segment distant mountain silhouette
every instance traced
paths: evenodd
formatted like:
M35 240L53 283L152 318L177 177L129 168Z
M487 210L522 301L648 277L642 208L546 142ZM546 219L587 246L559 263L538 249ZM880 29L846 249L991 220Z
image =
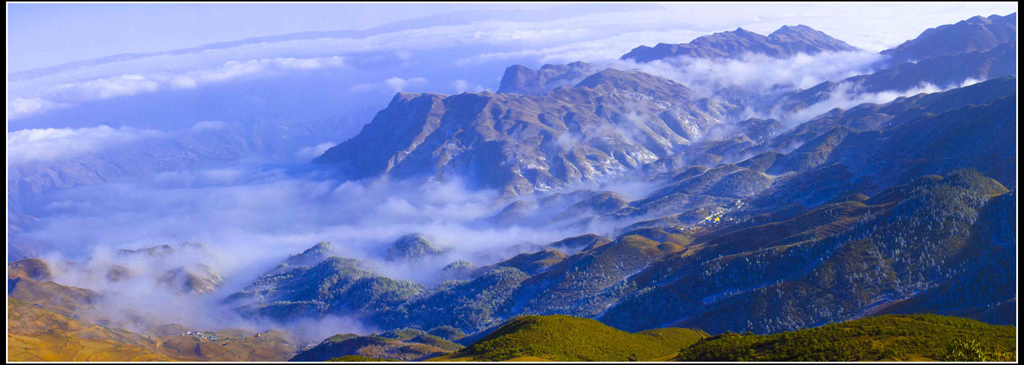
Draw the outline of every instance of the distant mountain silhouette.
M994 15L987 17L976 16L959 22L928 29L916 38L905 42L894 48L880 52L889 56L892 64L910 61L918 61L945 55L955 55L973 52L982 52L990 50L1006 43L1015 43L1016 39L1016 12L1005 16Z
M641 63L662 59L681 56L710 59L738 57L745 53L761 54L778 58L788 58L798 53L813 54L828 51L853 51L857 48L804 25L784 26L767 36L762 35L739 28L734 31L721 32L706 36L699 37L688 43L676 44L660 43L654 47L640 46L621 57L622 60L634 60Z

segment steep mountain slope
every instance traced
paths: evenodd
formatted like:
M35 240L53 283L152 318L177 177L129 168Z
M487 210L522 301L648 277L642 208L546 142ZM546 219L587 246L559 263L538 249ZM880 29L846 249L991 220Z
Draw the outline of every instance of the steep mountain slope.
M1014 272L1017 263L1015 254L1009 252L1017 247L1013 235L1017 231L1009 225L1016 221L1016 190L994 197L979 212L977 227L972 233L970 241L976 244L976 248L967 253L968 259L973 263L946 282L934 288L919 293L907 299L879 309L875 314L900 313L933 313L971 318L988 323L1004 325L1015 325L1017 299L1012 293L1016 293L1017 287L1013 277L1005 274Z
M1007 185L1014 185L1013 160L1007 153L1015 149L1013 137L1003 131L1015 129L1014 114L1015 78L1006 77L942 93L922 94L880 105L865 104L846 110L836 109L761 143L726 141L695 143L684 150L683 155L712 154L708 151L727 151L723 157L734 160L741 156L755 156L734 164L719 164L715 168L687 165L662 174L665 186L646 197L634 201L605 217L653 219L670 214L677 224L695 224L708 217L715 208L750 198L746 202L769 210L794 203L814 206L856 193L874 194L884 188L927 174L943 174L961 167L975 168ZM785 155L777 151L798 147ZM673 162L661 166L670 166L681 163Z
M412 327L426 329L433 329L444 326L450 326L462 331L473 333L499 323L505 318L500 311L503 305L511 299L515 292L530 276L513 267L501 267L469 280L453 280L444 282L428 292L394 308L380 314L377 321L386 328Z
M681 56L712 59L737 57L747 52L779 58L788 58L798 53L813 54L824 52L855 51L856 48L805 25L784 26L767 36L762 35L739 28L734 31L727 31L699 37L688 43L678 44L660 43L654 47L639 46L621 57L622 60L634 60L639 63Z
M918 38L906 42L897 47L881 52L887 57L880 67L870 74L858 75L842 80L830 80L805 90L797 90L776 103L777 110L788 111L800 110L808 105L829 99L833 94L912 90L926 85L930 85L945 89L959 86L970 81L983 81L1006 76L1016 76L1016 13L1001 17L996 15L985 18L979 16L953 24L945 25L924 31Z
M882 51L882 54L889 56L893 64L910 61L918 61L945 55L954 55L979 51L987 51L1005 43L1016 43L1016 12L1005 16L993 15L986 17L977 16L952 24L943 25L935 28L930 28L914 39L905 42L894 48Z
M816 101L826 100L835 93L856 93L892 91L907 91L929 85L944 89L958 87L970 81L983 81L1008 76L1016 76L1016 43L1008 42L988 50L951 55L942 55L916 62L899 63L870 74L854 76L837 82L827 81L808 90L814 90ZM807 91L801 91L785 97L783 104L790 105L788 110L799 110L800 100L807 96L800 94Z
M356 137L330 149L315 161L333 165L353 179L386 175L394 177L431 176L442 180L454 176L466 177L472 186L498 189L510 196L560 188L572 184L621 174L673 153L680 147L700 138L710 126L734 110L734 106L706 99L695 99L688 88L672 81L642 73L607 69L586 78L573 87L556 89L540 96L486 93L453 95L399 93Z
M865 76L857 76L844 81L851 82L869 92L877 92L885 90L908 90L926 83L942 88L956 87L969 80L982 81L1005 76L1015 76L1017 72L1016 57L1016 44L1012 41L987 50L951 55L943 55L913 63L901 63L887 69Z
M1016 315L991 308L1005 304L1015 287L1004 280L993 280L990 284L967 288L955 278L1012 276L1012 264L994 259L994 255L1006 249L973 237L983 231L988 236L1004 237L1014 230L1005 226L1005 216L979 215L979 211L1006 211L985 206L989 198L1007 192L999 183L972 171L958 171L944 179L936 177L922 178L908 186L889 189L871 198L853 196L815 207L773 205L765 210L751 207L724 215L732 223L688 230L697 237L682 256L670 256L628 279L621 287L636 288L601 316L601 321L628 331L668 326L676 318L683 327L697 326L712 333L751 330L761 333L799 328L875 312L888 305L912 297L915 291L947 292L943 286L954 285L967 291L961 294L973 298L960 308L938 313L987 313L984 318L991 323L1002 323ZM941 305L933 302L909 307L927 311L941 311Z
M927 116L937 114L971 105L981 105L1000 97L1015 95L1017 78L1007 76L943 92L925 93L907 97L901 97L882 104L866 103L847 109L836 108L814 118L774 137L770 144L770 149L781 150L791 145L802 144L837 127L845 127L857 131L880 129L887 129L905 124Z
M357 177L466 176L484 186L505 189L506 197L551 189L612 174L568 175L548 161L567 160L576 171L599 170L570 160L563 137L578 138L570 151L587 148L603 151L618 172L634 171L662 187L632 202L609 192L581 190L514 202L486 221L507 224L551 220L560 224L608 224L620 228L611 239L590 240L562 253L541 248L474 271L470 263L461 264L458 278L431 289L407 290L392 302L360 308L372 314L362 317L388 329L411 327L429 330L447 325L473 334L520 314L565 314L594 317L621 329L640 330L671 325L700 325L713 332L750 329L772 333L903 308L971 315L1002 324L1008 312L1005 282L970 294L978 300L959 309L941 308L932 297L948 297L946 287L965 288L967 283L998 275L1012 265L996 260L996 249L964 238L1002 219L988 215L976 226L977 214L988 198L1006 193L1001 184L1014 185L1013 140L1016 78L1006 77L940 93L925 94L828 112L784 133L779 121L752 119L726 124L715 118L692 124L695 133L677 133L662 110L695 105L686 87L642 73L605 70L586 77L572 88L558 87L538 95L496 94L424 95L400 94L359 136L332 149L319 159ZM940 219L947 229L920 233L918 211L939 211L948 204L963 214ZM609 137L594 130L642 124L650 127L644 139L614 139L616 149L605 151ZM864 232L944 242L944 251L928 245L893 248ZM344 288L293 298L273 298L279 305L321 305L319 297L349 297ZM535 88L569 70L551 66L541 75L520 70L509 78L536 81ZM983 271L967 264L967 255L993 264ZM681 138L659 149L653 135ZM819 276L855 278L859 284L829 282ZM653 158L629 160L631 148L648 153ZM886 274L866 275L871 264ZM286 312L314 316L324 310ZM831 283L825 289L813 285L815 279ZM361 274L386 280L364 267ZM917 199L923 202L913 208L901 204ZM486 161L465 156L490 154ZM929 294L911 300L914 290ZM623 103L639 115L631 119ZM921 264L921 256L941 262ZM928 270L909 269L908 261ZM503 156L496 169L493 156ZM948 57L973 57L973 52ZM867 259L881 257L884 265ZM955 171L967 167L981 172Z
M864 202L873 211L854 222L847 218L848 226L815 227L813 233L784 246L770 250L737 250L747 259L735 265L752 269L765 264L763 255L778 256L802 255L788 251L795 248L809 249L816 253L784 266L803 268L778 278L764 278L762 282L724 287L741 293L721 298L679 322L681 326L702 328L714 334L730 330L751 330L762 333L790 330L847 319L873 312L874 308L912 296L914 292L932 289L959 273L976 266L969 258L972 252L985 252L992 249L985 243L971 240L971 232L979 229L978 214L990 197L1005 193L1006 189L996 182L971 171L959 171L944 179L923 178L910 185L887 190ZM993 291L973 291L980 301L993 305L1006 300L1004 296L992 294L1006 292L1009 288L1003 287ZM716 275L715 281L725 280L732 275ZM751 313L737 318L735 313ZM760 269L764 274L777 271Z
M778 174L794 171L801 172L838 163L848 168L855 178L870 176L876 186L884 187L922 175L943 173L960 167L972 167L1009 185L1015 184L1014 169L1015 163L1008 152L1015 150L1014 137L1006 132L1016 130L1015 112L1017 99L1013 96L1004 96L980 105L971 105L934 115L928 115L891 129L857 132L844 127L838 127L809 141L793 152L778 159L768 172Z
M1002 131L1015 130L1013 103L1017 78L1004 77L949 91L900 98L885 104L864 104L848 109L835 109L760 143L729 141L704 142L688 146L683 155L709 154L713 151L724 151L723 159L732 160L754 156L736 164L767 174L776 184L752 201L771 205L796 202L807 204L818 204L854 192L872 194L882 188L921 175L935 173L940 174L962 167L972 167L996 178L1004 184L1013 185L1014 179L1008 152L1015 150L1013 137ZM681 166L664 175L681 174L694 168L681 162L664 163L660 166ZM793 193L809 197L817 191L824 194L812 200L794 200ZM833 178L823 179L826 170L832 171ZM879 163L885 165L886 169L877 169ZM828 183L830 192L822 190ZM715 169L729 168L727 164ZM977 155L971 146L977 146ZM682 178L669 181L675 183Z

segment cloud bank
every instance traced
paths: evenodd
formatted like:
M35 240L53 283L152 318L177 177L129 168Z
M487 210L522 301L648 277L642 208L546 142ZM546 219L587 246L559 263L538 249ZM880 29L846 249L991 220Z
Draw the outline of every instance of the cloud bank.
M338 68L344 66L343 58L338 56L310 58L266 58L241 61L228 61L217 67L177 73L163 72L143 74L125 74L79 82L62 83L45 89L33 98L16 97L8 106L8 118L13 119L46 111L54 108L71 106L85 102L153 92L166 89L193 89L200 86L224 82L243 77L264 77L291 71L313 70L327 68Z
M358 93L369 91L374 91L385 90L394 93L402 92L407 90L411 87L420 88L428 84L428 80L423 77L416 77L405 79L395 76L380 82L370 83L364 83L353 85L350 89L351 92Z
M7 133L7 156L9 165L17 165L32 162L49 161L83 154L96 153L112 146L129 143L148 138L161 137L163 133L152 130L141 130L129 127L114 128L104 125L98 127L74 129L68 128L56 129L52 128L23 130Z

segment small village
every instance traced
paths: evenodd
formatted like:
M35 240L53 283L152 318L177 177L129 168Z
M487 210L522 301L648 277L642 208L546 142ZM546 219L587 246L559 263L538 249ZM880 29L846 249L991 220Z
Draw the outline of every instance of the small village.
M181 334L181 336L193 336L202 339L214 341L222 338L221 336L211 333L204 332L200 331L188 331ZM244 338L244 336L243 336L239 338Z

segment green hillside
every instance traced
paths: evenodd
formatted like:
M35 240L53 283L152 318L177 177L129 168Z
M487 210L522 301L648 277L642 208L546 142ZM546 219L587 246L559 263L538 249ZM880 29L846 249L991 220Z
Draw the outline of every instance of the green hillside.
M843 322L820 327L770 335L737 334L727 333L706 338L694 345L683 350L675 360L682 361L937 361L1016 361L1016 332L1013 326L995 326L968 319L928 314L924 315L887 315Z
M667 328L641 332L632 334L609 327L595 320L561 315L545 316L526 316L515 318L485 337L461 351L436 360L495 361L504 361L525 358L559 361L647 361L671 355L707 336L702 332L679 328Z
M362 336L354 334L338 334L326 339L316 346L298 353L290 361L414 361L447 354L463 348L462 346L416 329L402 329L368 336Z

